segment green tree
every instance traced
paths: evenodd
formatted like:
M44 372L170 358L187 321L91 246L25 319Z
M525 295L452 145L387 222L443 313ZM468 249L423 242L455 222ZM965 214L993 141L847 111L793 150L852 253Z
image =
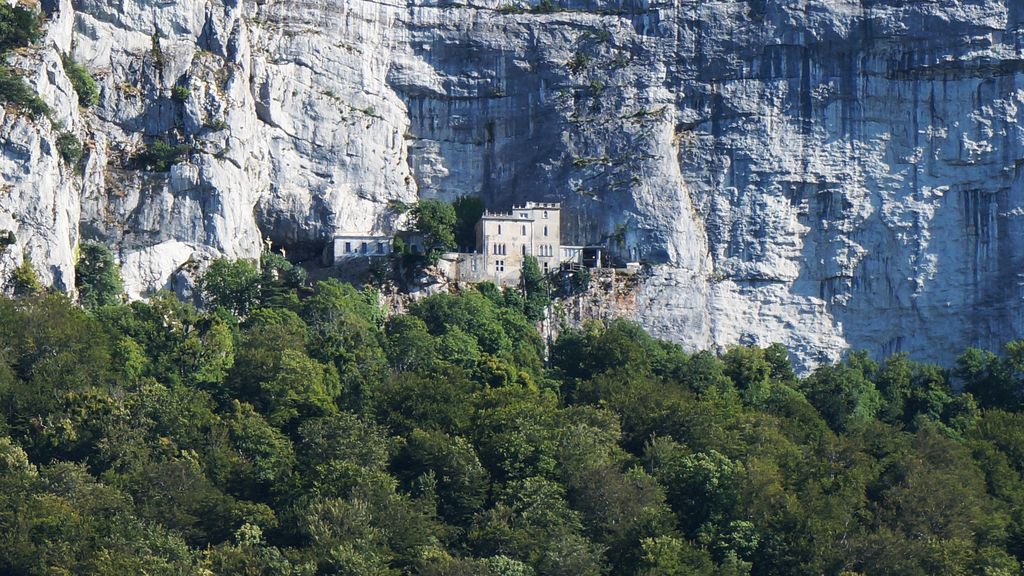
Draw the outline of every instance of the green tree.
M550 303L550 299L547 282L542 273L537 259L532 256L525 256L523 262L520 285L523 291L525 301L524 314L528 319L535 322L543 319L547 307Z
M234 400L222 417L227 443L218 447L218 451L210 456L211 463L217 467L210 469L210 474L220 482L227 492L240 498L257 501L270 499L271 494L287 492L291 486L296 460L293 445L287 436L272 426L249 404Z
M836 366L825 366L818 369L799 385L810 403L817 408L833 430L843 431L853 426L870 421L882 406L882 398L871 379L875 365L864 357L855 353L850 359Z
M10 281L12 292L15 296L28 296L42 292L44 288L38 274L33 266L31 258L26 255L20 265L14 269Z
M173 143L167 139L159 138L150 142L142 152L136 157L142 166L158 172L166 172L170 170L171 166L181 161L192 151L192 147L184 143Z
M350 285L332 279L316 284L316 294L304 301L302 305L302 316L309 327L309 354L322 362L333 363L339 376L346 403L350 407L357 408L371 402L376 388L386 376L387 362L382 344L383 336L384 312L377 299L377 292L369 290L360 292Z
M733 460L715 450L690 454L678 442L665 438L656 438L647 445L645 459L653 474L666 488L667 500L681 521L680 527L688 537L695 537L702 531L714 532L734 519L739 500L739 484L740 466Z
M119 268L110 250L104 245L94 242L83 242L79 248L79 256L75 269L76 275L75 282L81 304L90 309L122 302L124 298L124 290Z
M638 576L710 576L717 573L710 557L706 552L695 547L680 538L668 535L642 539L640 543L641 563L637 572Z
M413 229L422 237L426 257L429 264L435 264L442 253L449 251L456 248L455 228L457 220L455 209L451 205L441 201L428 199L417 202L410 212Z
M983 407L1013 408L1018 405L1017 391L1009 374L1005 373L1004 365L996 355L988 351L975 348L968 348L957 358L954 369L953 374L962 384L964 390L972 394Z
M394 465L407 485L412 486L418 481L422 482L425 475L432 476L434 494L437 498L439 515L451 524L466 526L482 508L486 502L489 486L489 475L482 465L472 445L463 438L439 432L432 432L416 429L408 437L405 446L396 458Z
M84 154L84 150L81 142L75 134L71 132L62 132L58 137L56 141L56 146L63 159L71 166L76 166L79 162Z
M255 313L242 334L241 343L235 355L233 367L227 381L229 394L250 401L275 427L285 427L297 419L330 414L336 411L334 400L342 392L334 366L322 364L307 355L305 343L306 336L305 325L298 317L286 310L277 316L262 308Z
M260 300L263 306L271 306L275 308L286 308L297 310L299 306L297 291L305 285L308 275L305 269L290 262L283 256L269 252L264 252L261 257L260 264L261 277L260 282Z
M479 293L469 292L461 295L441 294L433 295L418 302L410 307L410 313L423 321L432 335L439 336L454 327L475 338L480 349L488 354L498 354L510 350L511 343L502 323L498 308L488 299Z
M255 264L249 261L220 258L213 261L200 278L199 284L204 300L211 308L220 306L243 318L257 307L261 289L259 272Z
M484 212L484 204L480 198L469 196L462 196L454 201L452 205L456 215L455 236L456 247L473 252L476 248L476 226Z
M234 543L225 543L205 550L203 566L214 574L231 574L249 576L312 576L316 573L314 564L310 562L294 562L275 546L268 545L259 526L246 523L235 532Z
M386 329L386 342L385 346L388 358L393 370L400 372L406 371L428 370L438 359L435 341L428 331L425 323L419 318L409 315L398 315L393 317L388 321Z
M299 441L297 450L302 482L317 494L333 497L348 497L356 486L365 481L371 481L384 472L401 442L399 438L391 436L386 429L369 418L359 416L350 412L341 412L330 416L304 419L298 430Z
M762 405L771 395L773 367L766 357L765 350L756 347L730 346L722 359L724 366L724 374L732 380L746 402L755 405Z

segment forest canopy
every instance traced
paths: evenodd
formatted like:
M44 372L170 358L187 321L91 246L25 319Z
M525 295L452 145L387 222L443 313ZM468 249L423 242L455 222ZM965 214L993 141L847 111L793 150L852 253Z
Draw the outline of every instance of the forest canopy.
M486 575L523 576L746 574L1019 574L1024 556L1024 342L1011 342L1001 354L968 349L952 368L921 364L899 354L877 363L862 352L798 378L782 346L731 348L723 354L686 352L621 319L565 330L547 347L535 328L527 301L491 286L423 298L401 315L387 316L375 291L328 280L310 287L301 271L280 258L216 263L199 283L211 306L203 310L165 294L127 304L110 292L121 284L103 253L88 253L87 308L36 288L0 302L0 574Z

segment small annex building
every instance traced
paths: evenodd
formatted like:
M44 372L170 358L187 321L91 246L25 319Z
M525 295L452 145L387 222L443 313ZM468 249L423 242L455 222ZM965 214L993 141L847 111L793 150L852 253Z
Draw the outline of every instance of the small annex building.
M391 236L353 233L340 233L334 237L333 250L333 261L337 263L356 258L377 256L384 257L392 252L392 240Z

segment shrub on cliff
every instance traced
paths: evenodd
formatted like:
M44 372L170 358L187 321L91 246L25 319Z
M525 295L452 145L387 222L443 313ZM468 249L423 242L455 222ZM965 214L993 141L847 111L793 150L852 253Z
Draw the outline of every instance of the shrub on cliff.
M5 2L0 2L0 62L10 50L26 46L39 40L43 34L42 28L43 18L39 12L17 5L11 5ZM47 114L48 108L41 98L26 84L21 76L11 68L0 64L0 103L6 103L26 111L35 116Z
M191 147L186 144L173 144L166 140L162 139L158 139L149 144L144 152L138 156L138 161L144 166L158 172L165 172L169 170L172 165L181 161L185 156L191 152Z
M58 137L56 141L57 148L62 157L68 164L73 166L77 164L82 157L83 153L83 148L79 139L72 132L63 132Z
M4 53L12 49L26 46L37 41L42 38L43 34L42 26L43 22L42 14L36 11L17 4L13 6L3 1L0 5L0 53Z
M64 69L76 92L78 94L79 104L86 107L96 106L99 101L99 88L87 68L77 63L69 56L65 55L62 58Z
M35 117L46 115L49 111L47 104L27 85L22 77L14 70L5 66L0 66L0 103L7 103L25 111Z

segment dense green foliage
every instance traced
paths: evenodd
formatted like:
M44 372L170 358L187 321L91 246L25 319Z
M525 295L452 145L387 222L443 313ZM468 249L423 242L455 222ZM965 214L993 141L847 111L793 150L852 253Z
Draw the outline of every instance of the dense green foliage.
M523 311L527 318L533 321L541 320L544 316L545 308L551 303L548 280L544 277L537 259L532 256L525 256L521 273L521 287L523 295Z
M41 116L49 113L49 108L43 100L27 85L22 77L15 71L8 67L0 65L0 102L10 104L27 112L33 116Z
M73 166L77 165L83 156L84 150L80 140L72 132L63 132L58 137L56 141L57 148L63 159L69 164Z
M113 255L107 247L97 242L83 242L79 248L79 255L75 270L76 274L75 281L79 296L79 302L85 307L91 309L103 306L117 304L123 301L124 288L119 269Z
M420 235L427 260L431 264L436 263L441 254L456 247L455 230L457 219L455 210L452 205L438 200L420 200L411 208L410 213L413 229Z
M43 35L43 19L41 13L18 4L12 5L0 1L0 103L6 103L26 111L35 116L45 115L49 110L46 104L25 82L18 72L3 63L11 50L27 46L41 39Z
M81 309L62 297L32 292L0 304L0 574L490 575L495 576L755 574L1020 574L1024 548L1024 447L1022 343L1011 343L1001 356L970 349L950 371L895 356L880 365L861 354L798 379L781 346L688 354L623 320L564 331L544 359L542 341L523 312L521 293L483 284L478 290L422 298L404 314L386 318L375 293L330 280L309 288L283 258L266 255L261 263L218 261L202 276L209 308L204 312L162 293L148 301ZM956 393L952 381L971 392Z
M21 5L4 2L0 4L0 53L5 53L10 50L28 45L41 39L43 35L42 25L43 18L41 13Z
M77 63L69 56L65 55L62 59L64 69L78 96L79 104L86 107L94 106L98 104L100 94L98 86L86 67Z
M294 265L282 256L268 252L262 255L259 266L254 262L243 260L218 259L213 262L199 280L199 286L205 301L213 307L222 307L233 314L244 318L252 311L262 306L295 309L298 305L297 291L306 279L305 269Z
M154 171L159 172L166 172L170 170L171 166L183 160L192 150L190 146L184 143L174 144L167 140L163 139L156 139L147 145L146 149L139 154L137 158L141 165Z
M460 251L472 252L476 250L476 226L485 210L483 202L480 198L471 196L462 196L455 200L452 204L456 217L456 222L454 232L456 245Z
M190 89L186 86L176 85L171 90L171 95L172 99L179 102L183 102L187 100L191 93Z
M26 255L21 264L13 270L10 282L11 292L16 296L25 296L39 293L43 291L43 286L39 277L32 264L31 258Z

